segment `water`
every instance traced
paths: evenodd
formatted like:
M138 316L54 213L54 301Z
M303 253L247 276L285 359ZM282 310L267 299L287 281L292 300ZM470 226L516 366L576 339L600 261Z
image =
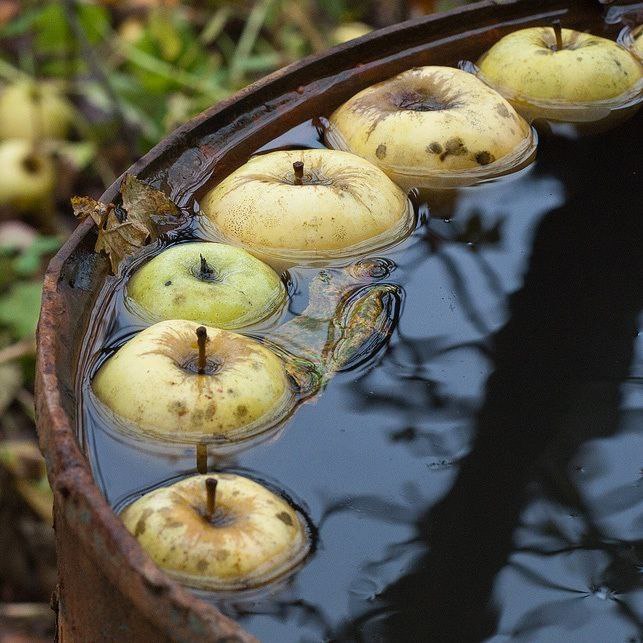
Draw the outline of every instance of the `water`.
M643 333L641 329L643 220L641 208L641 115L608 133L576 139L564 132L540 136L537 162L518 174L459 191L456 197L417 203L418 225L410 236L381 256L381 282L399 286L401 295L394 333L387 345L354 368L336 375L314 402L301 405L282 431L242 450L211 459L210 466L243 471L276 487L302 509L315 527L315 551L290 580L256 592L223 599L200 592L264 641L366 640L627 642L641 642L643 614L643 460ZM109 427L91 400L86 381L99 362L142 325L122 305L122 283L114 283L109 297L101 300L84 352L82 432L98 483L116 509L149 487L194 469L194 450L151 449L126 439ZM250 331L259 337L301 313L307 304L308 286L318 269L294 267L285 275L292 301L281 315ZM322 146L315 126L306 122L265 148ZM201 234L197 224L180 233L180 239Z

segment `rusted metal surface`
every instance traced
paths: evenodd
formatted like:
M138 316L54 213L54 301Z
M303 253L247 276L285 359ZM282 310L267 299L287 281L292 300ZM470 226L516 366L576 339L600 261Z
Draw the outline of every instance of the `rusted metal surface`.
M55 601L58 614L58 635L60 641L251 641L255 639L209 604L199 600L160 571L123 526L94 483L89 465L78 443L75 426L75 383L77 358L93 302L107 274L107 260L92 253L95 239L90 220L80 225L50 264L45 279L38 337L36 393L39 436L54 494L54 520L59 570L59 586ZM519 0L509 3L481 2L450 13L425 17L378 31L275 73L194 118L165 139L128 171L163 188L180 204L206 181L221 178L244 162L253 151L296 124L324 114L362 88L412 66L428 64L449 64L458 59L475 58L507 31L560 18L566 27L597 26L602 10L595 1L576 2ZM118 194L118 181L105 192L102 201L112 201Z

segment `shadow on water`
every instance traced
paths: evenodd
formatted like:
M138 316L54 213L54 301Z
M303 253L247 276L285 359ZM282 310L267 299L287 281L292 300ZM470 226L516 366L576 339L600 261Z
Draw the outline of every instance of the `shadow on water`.
M524 284L509 300L509 319L491 340L493 372L487 382L483 405L477 413L472 449L461 461L454 484L438 504L414 515L415 541L420 553L400 577L389 584L366 609L362 602L333 638L338 640L441 641L481 641L496 634L533 641L538 629L566 622L569 630L582 626L591 609L580 599L592 596L610 600L629 632L643 632L641 617L625 596L641 589L641 559L643 540L623 539L606 532L603 517L640 504L643 490L640 485L607 495L590 507L577 484L574 463L582 447L592 440L614 436L619 428L623 381L628 377L637 329L637 318L643 302L643 213L641 209L640 142L635 135L643 120L639 117L612 133L583 139L548 138L541 147L537 173L557 176L566 185L567 202L546 214L537 228ZM502 631L498 604L509 597L496 594L501 570L511 566L535 587L555 590L556 598L531 609L508 631ZM574 587L517 559L521 554L548 560L564 552L599 557L600 565L584 576L587 587ZM550 521L540 526L548 546L535 545L515 534L524 526L526 507L534 495L574 516L581 526L571 535ZM424 437L412 428L394 435L411 443ZM639 641L635 634L622 640Z

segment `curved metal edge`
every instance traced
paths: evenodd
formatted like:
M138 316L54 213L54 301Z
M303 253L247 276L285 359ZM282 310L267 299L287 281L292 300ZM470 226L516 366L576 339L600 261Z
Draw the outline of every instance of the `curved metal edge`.
M59 288L65 263L86 237L92 233L92 223L87 221L80 224L48 266L44 282L41 313L37 331L36 391L38 429L41 448L46 458L49 478L53 488L56 514L86 528L74 530L80 544L100 561L101 571L144 617L172 635L174 640L233 641L253 641L257 640L215 608L200 600L161 572L124 527L96 486L88 463L77 442L75 432L63 407L56 370L59 353L67 348L59 345L58 325L65 316ZM563 1L512 0L499 4L490 0L483 1L447 12L423 17L370 33L360 38L338 46L321 55L311 56L273 73L201 113L174 131L126 171L135 174L163 161L166 154L198 135L197 130L215 117L224 117L228 111L231 118L247 109L245 102L251 96L257 99L271 90L271 97L279 96L279 86L283 85L282 94L297 93L298 80L308 75L308 81L323 78L323 73L310 73L317 67L319 72L332 60L341 59L346 53L364 51L365 57L374 59L382 55L382 43L386 42L391 51L406 34L420 32L429 25L444 22L452 28L454 17L474 18L491 10L498 11L498 21L510 19L504 12L564 10ZM105 191L102 201L112 201L118 193L120 178ZM128 569L132 572L125 583L124 573ZM329 73L339 73L329 64ZM304 90L298 99L307 100Z

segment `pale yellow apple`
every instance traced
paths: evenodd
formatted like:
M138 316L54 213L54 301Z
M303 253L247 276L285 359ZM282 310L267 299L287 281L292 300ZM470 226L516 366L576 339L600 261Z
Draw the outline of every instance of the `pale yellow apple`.
M184 320L166 320L145 329L125 344L101 366L92 383L94 393L105 406L131 426L134 432L169 441L191 443L204 441L232 442L256 435L274 426L292 408L293 396L283 361L271 351L255 340L229 331L206 327L205 358L204 373L199 373L198 324Z
M245 477L224 472L190 477L166 487L158 488L146 494L127 507L121 515L124 524L156 563L171 576L187 585L214 590L240 590L259 586L282 576L302 562L310 548L310 539L302 519L288 502L263 486ZM215 511L209 514L206 486L207 479L216 480Z
M643 25L639 25L632 33L631 40L630 50L638 57L639 61L643 61Z
M219 235L265 254L292 254L299 257L314 257L325 254L350 254L390 243L408 229L412 220L412 211L407 195L379 169L365 160L350 154L333 150L310 149L294 151L278 151L254 157L207 193L200 204L203 214L213 222ZM303 163L301 181L297 177L293 164Z
M493 175L501 165L504 170L533 154L534 143L530 127L505 99L471 74L456 68L429 66L409 70L359 92L340 107L332 114L326 137L331 146L353 152L376 164L395 181L405 187L426 187L443 177L463 175L463 184L468 176L474 179Z
M45 82L27 81L20 81L7 86L0 94L0 138L20 138L36 141L43 139L64 139L68 133L72 119L72 110L64 95L58 90L56 86Z
M55 165L50 156L37 150L29 141L20 139L9 139L0 142L0 204L12 207L20 211L35 211L46 205L51 198L55 187Z
M358 38L371 32L372 28L367 24L360 22L352 22L348 23L343 23L334 29L331 34L331 39L334 44L340 44Z
M515 31L502 38L478 61L481 78L510 99L528 103L540 102L578 105L615 99L639 88L642 76L642 65L626 50L613 41L590 34L562 28L562 48L558 48L554 27L535 27Z
M127 284L127 295L153 319L185 319L226 329L240 328L260 321L278 309L286 299L285 289L279 277L270 267L241 248L219 243L195 242L173 246L155 257L136 272Z

